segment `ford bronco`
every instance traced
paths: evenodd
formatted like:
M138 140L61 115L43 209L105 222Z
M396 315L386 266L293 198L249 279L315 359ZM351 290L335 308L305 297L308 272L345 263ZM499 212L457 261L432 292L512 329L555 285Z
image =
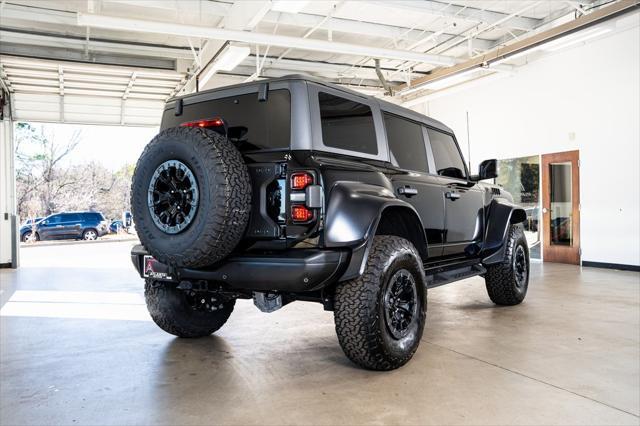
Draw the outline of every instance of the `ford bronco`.
M496 178L496 160L482 161L477 174L470 174L452 130L442 123L400 106L303 76L290 76L199 92L167 101L159 134L145 148L137 164L132 184L132 214L142 244L132 248L132 261L145 283L145 299L152 318L161 329L180 337L205 337L222 327L232 313L236 299L252 299L259 310L270 313L293 301L319 302L334 314L338 342L349 359L363 368L388 371L408 363L419 345L426 319L427 289L477 275L484 277L489 298L498 305L517 305L525 299L529 278L529 254L522 223L527 219L525 211L514 204L511 195L496 185L480 182Z

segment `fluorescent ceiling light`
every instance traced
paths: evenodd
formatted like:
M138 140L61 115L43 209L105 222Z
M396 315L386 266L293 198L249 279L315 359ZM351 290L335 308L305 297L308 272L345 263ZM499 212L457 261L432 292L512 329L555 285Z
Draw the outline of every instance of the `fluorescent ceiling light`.
M210 66L206 74L199 79L199 84L204 85L217 71L231 71L249 56L250 52L250 48L247 46L240 46L228 45L218 56Z
M554 52L602 35L611 31L611 29L609 28L602 27L585 30L556 39L552 41L543 43L534 47L530 48L491 63L492 67L514 59L529 55L537 51Z
M467 80L469 75L474 73L480 69L476 67L460 73L444 77L438 80L417 85L401 92L402 95L406 95L426 89L436 90L456 84L462 81Z
M560 50L565 48L585 41L602 35L611 31L611 29L607 28L596 28L588 31L584 31L565 37L559 39L543 45L542 49L548 51L555 51Z
M271 10L278 12L298 13L305 7L308 2L307 0L274 0L271 6Z

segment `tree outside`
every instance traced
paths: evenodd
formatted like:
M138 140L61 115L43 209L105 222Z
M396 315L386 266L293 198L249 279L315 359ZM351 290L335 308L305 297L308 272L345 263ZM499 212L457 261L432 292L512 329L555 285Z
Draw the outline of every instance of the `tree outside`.
M90 210L102 212L107 219L121 218L123 212L129 210L130 186L134 165L125 163L116 170L110 170L96 161L78 164L70 161L70 157L84 140L82 130L76 130L69 136L57 137L55 130L26 123L17 123L15 130L16 178L17 206L20 219L43 217L57 212Z

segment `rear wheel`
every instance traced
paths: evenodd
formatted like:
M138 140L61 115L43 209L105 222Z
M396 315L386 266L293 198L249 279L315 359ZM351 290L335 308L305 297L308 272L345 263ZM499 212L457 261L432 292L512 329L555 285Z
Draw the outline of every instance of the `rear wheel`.
M174 284L158 282L151 280L145 280L145 299L148 310L153 320L160 328L169 333L179 337L191 338L209 336L224 325L234 309L235 299L226 299L216 293L208 292L199 292L178 289Z
M495 304L508 306L520 304L524 299L528 290L529 276L529 253L527 241L521 225L516 224L511 226L506 244L505 258L501 263L487 266L487 272L485 275L485 279L487 291L490 298Z
M426 319L426 281L421 259L414 246L408 241L402 238L393 236L375 236L363 276L337 285L335 297L335 325L340 345L347 356L355 363L367 369L380 370L390 370L400 367L409 361L417 349L422 335Z

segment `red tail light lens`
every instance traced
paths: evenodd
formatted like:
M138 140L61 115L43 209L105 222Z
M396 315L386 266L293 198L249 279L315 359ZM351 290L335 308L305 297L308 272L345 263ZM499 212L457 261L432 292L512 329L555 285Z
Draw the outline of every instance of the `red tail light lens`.
M302 190L313 183L314 180L312 175L308 173L304 172L294 173L291 176L291 188L294 190Z
M291 208L291 217L294 222L307 222L313 218L313 212L306 207L302 205L293 205Z
M224 126L224 122L220 117L216 117L212 119L206 119L188 122L183 123L179 126L184 127L198 127L202 128L213 127L219 127Z

